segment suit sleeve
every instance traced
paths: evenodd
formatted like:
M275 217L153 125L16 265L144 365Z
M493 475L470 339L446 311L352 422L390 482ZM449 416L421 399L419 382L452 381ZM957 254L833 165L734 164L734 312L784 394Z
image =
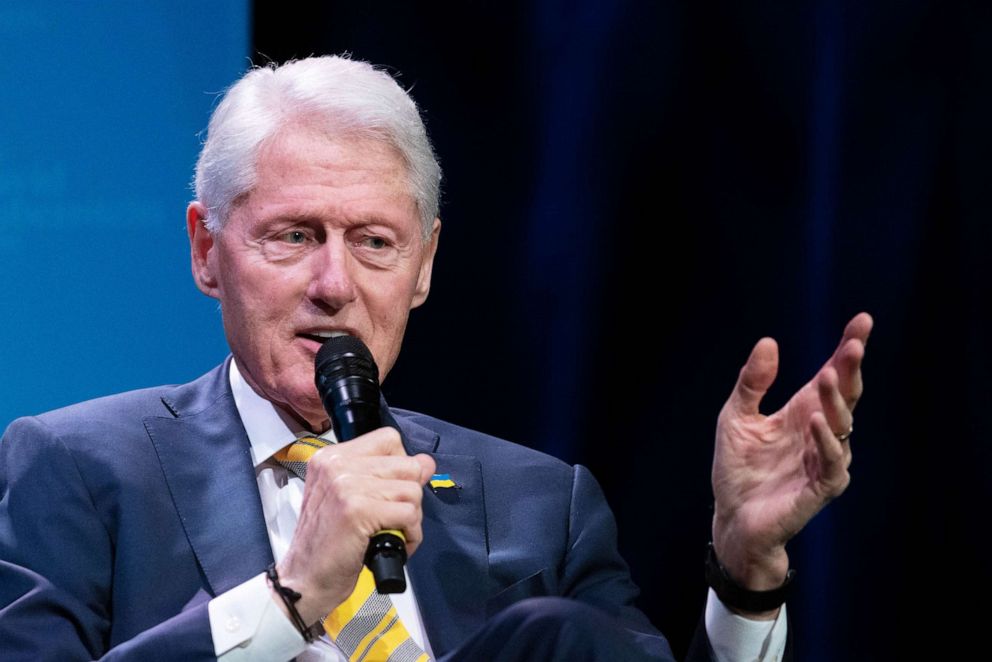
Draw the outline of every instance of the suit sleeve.
M100 515L81 471L63 441L36 418L14 421L0 440L0 646L4 660L215 660L206 602L184 611L109 650L113 615L112 593L115 558L113 536ZM127 609L140 609L140 605L128 605Z
M568 553L562 575L562 584L565 594L593 605L613 615L630 631L646 654L661 659L673 657L666 639L633 603L640 592L630 577L629 568L618 552L616 522L600 487L588 469L577 464L573 471L572 497L569 519ZM693 662L714 660L704 627L700 627L697 631L686 659Z
M569 519L568 549L561 575L561 586L564 594L592 605L612 615L630 632L641 648L660 659L671 659L672 654L667 640L633 603L640 592L631 579L628 566L619 553L617 546L617 530L614 517L597 482L585 467L578 465L574 468Z

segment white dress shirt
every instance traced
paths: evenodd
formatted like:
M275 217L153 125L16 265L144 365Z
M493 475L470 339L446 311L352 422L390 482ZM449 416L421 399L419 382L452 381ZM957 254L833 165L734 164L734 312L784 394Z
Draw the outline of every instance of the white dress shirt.
M327 636L307 645L300 634L272 598L264 573L210 600L208 607L215 652L222 662L257 662L296 659L305 662L346 662L347 658ZM243 379L236 362L231 360L229 376L236 407L249 439L268 535L275 561L282 559L290 544L299 516L304 486L303 481L273 460L272 455L301 436L313 434L255 392ZM705 612L705 628L718 662L779 661L784 651L787 630L784 604L775 621L753 621L731 613L710 589ZM410 581L406 593L390 596L401 620L413 639L434 659ZM329 431L321 437L335 442Z

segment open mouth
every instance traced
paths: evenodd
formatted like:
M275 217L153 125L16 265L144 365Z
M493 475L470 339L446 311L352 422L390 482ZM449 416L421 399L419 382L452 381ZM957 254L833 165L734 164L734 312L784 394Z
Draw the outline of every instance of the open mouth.
M344 336L349 334L343 331L316 331L318 332L306 333L298 333L299 336L322 344L332 337Z

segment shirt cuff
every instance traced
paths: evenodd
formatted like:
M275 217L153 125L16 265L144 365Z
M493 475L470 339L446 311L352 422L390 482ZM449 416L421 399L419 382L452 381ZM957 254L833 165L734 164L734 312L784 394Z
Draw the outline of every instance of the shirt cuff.
M291 659L303 652L307 645L303 637L274 601L264 573L263 573L209 601L208 608L211 631L216 655L225 662L249 662L278 659Z
M786 605L783 604L775 620L754 620L745 618L730 611L719 599L711 588L708 594L705 615L705 626L708 638L717 662L742 662L746 661L777 662L783 658L787 636Z

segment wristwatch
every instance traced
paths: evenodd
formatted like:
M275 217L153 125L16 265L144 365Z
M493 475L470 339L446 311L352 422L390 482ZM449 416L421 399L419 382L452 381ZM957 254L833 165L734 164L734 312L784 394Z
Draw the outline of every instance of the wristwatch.
M745 588L734 581L720 563L716 555L713 543L709 542L708 546L705 567L705 574L707 583L726 606L746 612L765 612L775 610L783 604L791 591L792 583L796 573L794 569L789 570L782 585L777 588L765 591L753 591Z

